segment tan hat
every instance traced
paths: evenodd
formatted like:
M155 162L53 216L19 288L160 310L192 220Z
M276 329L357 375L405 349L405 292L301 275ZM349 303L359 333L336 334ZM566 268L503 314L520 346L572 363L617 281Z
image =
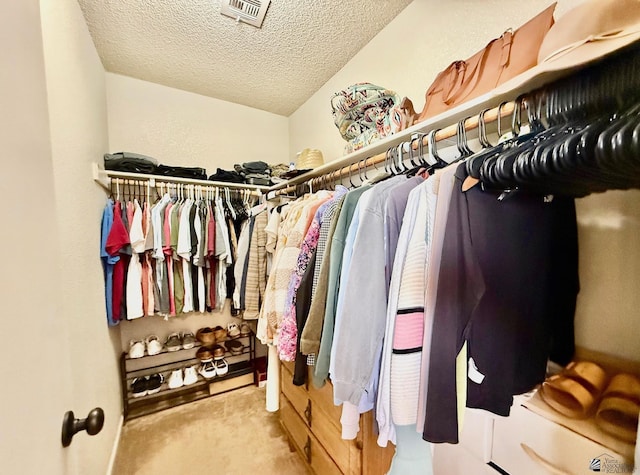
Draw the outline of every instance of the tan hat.
M497 87L491 95L499 95L522 87L535 88L564 75L573 68L588 64L620 49L640 39L640 0L587 0L561 16L550 29L542 42L538 56L538 64L534 67Z
M300 154L297 160L296 169L301 170L312 169L316 168L320 166L324 163L323 158L322 151L315 149L311 149L305 148Z

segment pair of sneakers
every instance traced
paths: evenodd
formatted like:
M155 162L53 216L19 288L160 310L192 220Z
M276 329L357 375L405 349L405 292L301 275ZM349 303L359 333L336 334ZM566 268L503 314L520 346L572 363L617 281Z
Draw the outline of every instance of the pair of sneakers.
M168 335L165 346L169 352L177 351L181 349L190 349L194 347L196 340L194 334L191 332L183 332L182 334L175 332Z
M202 360L200 365L199 372L204 378L209 379L218 376L225 376L228 372L228 364L224 358L209 358L211 359Z
M175 389L183 386L187 386L196 383L198 379L196 369L196 365L186 367L177 369L172 371L169 378L168 385L170 389Z
M132 381L131 390L134 398L136 398L148 395L155 394L159 392L164 381L164 376L160 373L155 373L150 375L136 378Z
M144 340L131 340L129 344L129 353L128 351L129 358L133 359L138 358L145 356L145 351L147 355L152 356L158 354L162 352L163 346L159 339L156 335L150 335Z
M227 333L230 339L235 339L241 337L245 337L251 335L251 327L247 323L243 323L239 326L235 323L228 323Z

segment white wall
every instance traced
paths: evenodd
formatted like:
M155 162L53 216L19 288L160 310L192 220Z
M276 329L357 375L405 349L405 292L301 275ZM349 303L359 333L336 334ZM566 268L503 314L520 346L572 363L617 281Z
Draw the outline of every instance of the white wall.
M576 342L586 348L640 362L640 346L637 339L640 334L640 319L637 312L640 307L640 293L637 288L640 278L640 190L612 191L576 200L579 237L579 258L581 288L576 313Z
M423 110L425 91L438 73L454 60L467 58L509 27L517 27L551 4L552 0L535 0L528 2L505 0L472 1L468 0L415 0L289 118L290 154L307 147L320 148L327 162L343 156L344 143L333 123L329 102L332 94L354 83L366 81L389 88L412 99L417 111ZM636 340L640 332L640 321L635 310L640 304L640 294L635 290L640 279L640 248L637 237L640 232L638 192L611 192L577 200L580 250L580 269L581 287L576 314L576 342L583 347L640 362L640 350ZM560 0L556 10L556 19L583 0Z
M58 278L62 285L59 295L60 318L67 320L70 331L71 373L73 380L73 409L77 417L85 417L93 407L102 407L105 412L105 424L101 433L93 437L77 435L68 450L75 456L77 474L105 474L121 413L121 403L118 361L120 350L120 337L118 329L109 329L105 315L104 286L99 253L101 213L106 201L106 192L92 180L91 163L97 161L108 148L105 79L105 73L90 36L77 0L41 0L41 11L49 110L57 223L60 246L58 254L63 265Z
M455 60L468 58L510 27L516 28L551 4L553 0L535 0L524 2L509 0L489 0L485 1L461 0L440 1L436 0L415 0L404 10L291 116L289 124L290 152L294 157L296 152L308 147L317 148L323 151L325 162L342 157L345 143L334 124L331 113L330 99L333 94L356 82L368 82L385 87L411 99L418 113L423 109L425 92L440 71ZM561 13L580 0L561 0L556 12Z
M107 90L109 133L109 150L113 152L124 151L136 152L155 157L163 164L206 168L208 175L214 174L218 167L229 170L237 163L259 160L272 164L288 163L288 121L286 117L208 97L124 76L107 73Z
M69 407L71 397L67 329L57 305L59 267L53 178L39 2L35 0L23 0L18 2L0 2L0 102L2 109L0 116L0 143L2 147L2 171L0 175L0 189L5 202L0 229L0 246L3 250L0 280L0 298L2 302L2 344L0 348L0 378L2 385L0 412L0 473L33 475L44 473L55 475L69 474L70 452L61 448L60 433L63 414Z

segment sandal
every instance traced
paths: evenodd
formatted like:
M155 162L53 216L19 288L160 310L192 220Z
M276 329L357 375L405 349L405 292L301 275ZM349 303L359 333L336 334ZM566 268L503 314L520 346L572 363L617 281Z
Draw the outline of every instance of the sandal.
M636 435L640 410L640 380L635 376L628 374L619 374L613 377L609 385L603 395L602 400L596 412L596 424L605 432L619 439L632 444L636 442Z
M571 362L560 374L552 376L543 382L540 394L545 402L556 411L570 418L579 419L587 418L594 409L599 398L606 385L607 377L606 372L595 363L584 361L579 362Z

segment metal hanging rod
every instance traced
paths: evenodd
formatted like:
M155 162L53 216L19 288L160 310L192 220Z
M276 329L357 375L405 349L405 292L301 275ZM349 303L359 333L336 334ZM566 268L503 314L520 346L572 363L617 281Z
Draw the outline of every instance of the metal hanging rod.
M128 180L143 182L153 188L170 184L179 184L192 185L211 188L226 188L232 190L250 190L254 196L261 196L263 191L269 190L269 186L254 185L237 183L190 179L166 176L114 171L101 169L96 163L93 163L93 179L107 190L111 191L111 181L115 179Z
M329 171L320 174L316 174L312 171L305 175L301 175L301 179L296 183L277 189L271 189L266 198L270 199L276 196L295 192L302 184L314 189L326 182L335 182L367 168L385 162L388 158L388 149L387 151L362 159L348 165ZM495 122L499 119L512 116L516 102L510 101L502 103L498 106L464 119L465 130L470 131L478 128L481 113L485 124ZM439 129L435 134L435 140L440 141L455 137L458 132L458 123ZM418 150L420 146L417 140L422 140L422 147L428 151L428 135L423 133L421 138L402 142L394 147L401 145L406 146L406 152L410 146L412 150ZM307 175L306 180L303 178Z

